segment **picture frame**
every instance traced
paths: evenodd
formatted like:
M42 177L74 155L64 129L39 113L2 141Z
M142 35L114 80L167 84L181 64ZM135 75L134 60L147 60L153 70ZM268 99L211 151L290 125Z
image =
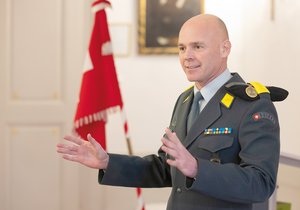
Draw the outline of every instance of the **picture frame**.
M131 42L131 25L126 23L112 23L110 24L109 25L110 36L112 43L113 53L115 57L128 57L130 54L131 48L130 50Z
M178 53L177 40L178 35L180 28L185 21L191 17L199 14L204 13L204 0L139 0L139 15L138 34L138 38L139 54L174 54Z

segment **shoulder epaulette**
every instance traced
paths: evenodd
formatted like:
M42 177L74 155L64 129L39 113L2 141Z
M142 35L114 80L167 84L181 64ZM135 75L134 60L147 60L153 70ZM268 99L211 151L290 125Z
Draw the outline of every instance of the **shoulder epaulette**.
M248 101L253 101L259 99L261 94L269 94L272 101L282 101L286 99L289 93L288 91L282 88L273 86L265 86L257 82L244 83L240 82L233 82L226 85L225 86L225 87L229 92L238 97Z

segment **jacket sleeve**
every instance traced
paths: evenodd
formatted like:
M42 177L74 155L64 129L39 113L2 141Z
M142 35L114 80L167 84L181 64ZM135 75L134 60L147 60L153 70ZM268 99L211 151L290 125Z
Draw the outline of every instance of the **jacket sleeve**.
M171 183L170 166L166 162L167 157L165 153L159 148L158 155L154 155L154 154L143 157L133 156L114 154L109 154L109 162L108 167L105 171L103 170L99 170L98 181L100 184L117 186L134 187L141 187L145 188L150 187L170 187ZM171 127L173 117L180 97L176 101L175 107L173 111L170 127Z
M165 153L159 151L159 155L151 155L143 157L133 156L114 154L109 154L109 162L108 167L105 171L101 170L99 171L98 180L100 184L117 186L134 187L141 187L145 188L150 187L166 187L171 186L171 180L169 171L169 167L166 162Z
M276 186L276 180L280 153L279 130L279 126L277 114L274 106L269 99L263 98L252 103L250 107L245 111L243 116L240 116L241 120L237 136L240 147L239 157L241 162L238 164L233 163L219 164L203 159L198 159L198 173L194 182L189 186L187 186L189 190L196 191L220 199L233 202L246 203L261 202L270 197ZM187 183L190 183L189 180L187 177Z

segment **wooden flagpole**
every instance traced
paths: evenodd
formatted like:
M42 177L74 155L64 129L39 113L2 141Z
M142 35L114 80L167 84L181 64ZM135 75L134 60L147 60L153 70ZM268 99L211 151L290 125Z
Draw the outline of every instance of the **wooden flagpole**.
M130 135L129 134L128 123L126 114L123 106L121 109L121 114L123 122L123 126L125 134L126 141L129 155L133 155L133 153ZM138 199L138 203L137 210L145 210L145 204L143 200L141 188L136 188L137 195Z

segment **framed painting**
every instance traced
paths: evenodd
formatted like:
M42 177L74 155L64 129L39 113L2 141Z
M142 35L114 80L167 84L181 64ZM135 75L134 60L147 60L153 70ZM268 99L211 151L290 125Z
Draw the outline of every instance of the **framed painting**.
M199 14L204 13L204 0L139 0L139 19L138 34L139 54L174 54L178 52L177 43L177 39L180 28L185 21L191 17Z

